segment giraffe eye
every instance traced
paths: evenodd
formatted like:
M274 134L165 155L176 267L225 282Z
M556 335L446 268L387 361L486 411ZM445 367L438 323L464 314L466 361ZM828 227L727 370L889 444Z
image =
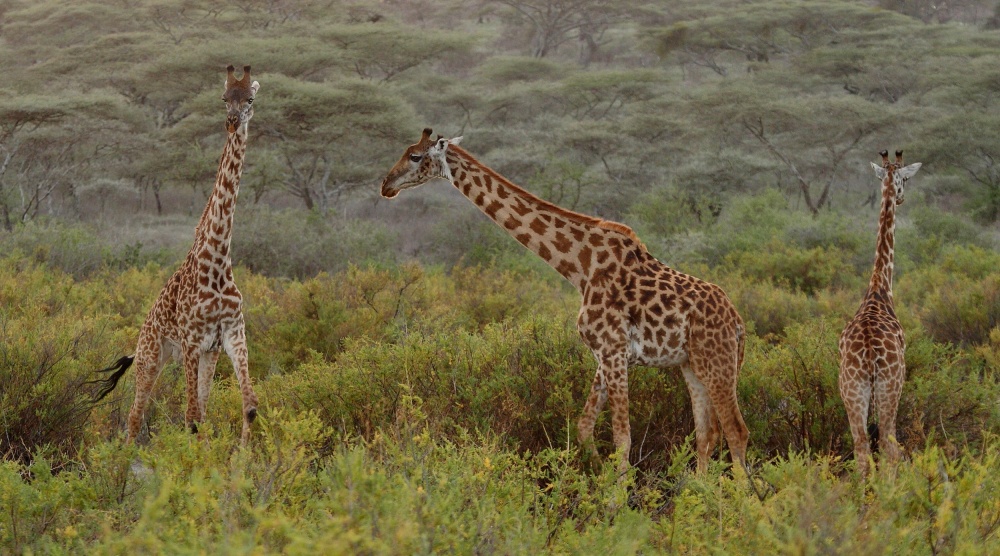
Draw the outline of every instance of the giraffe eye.
M251 98L249 99L248 99L247 103L252 105L252 104L254 100L255 99Z
M424 156L416 154L412 154L408 156L410 157L409 158L412 162L417 163L421 161L423 157Z

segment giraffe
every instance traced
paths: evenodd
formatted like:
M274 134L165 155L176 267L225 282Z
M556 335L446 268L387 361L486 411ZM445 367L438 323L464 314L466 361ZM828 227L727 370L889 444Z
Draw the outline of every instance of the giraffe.
M881 444L888 460L894 462L899 459L900 449L896 439L896 412L905 374L904 352L905 348L904 332L894 312L892 290L895 214L896 206L904 202L904 184L922 167L920 162L903 167L902 151L896 151L895 163L890 162L888 152L884 150L880 152L883 165L871 164L881 184L882 202L880 212L874 266L869 285L860 307L842 332L839 342L839 390L846 409L850 425L858 471L863 476L867 476L870 456L869 438L866 430L869 406L873 396L879 421Z
M593 434L596 418L605 403L610 402L613 439L618 455L620 473L628 469L631 443L628 410L628 367L633 364L663 368L679 366L692 399L697 444L697 470L703 474L722 428L733 458L744 468L748 431L738 406L736 386L744 352L745 328L739 313L720 287L671 269L650 255L632 230L624 225L570 211L538 198L476 160L458 145L462 137L431 139L432 129L424 129L420 141L408 148L381 183L381 194L385 199L439 177L449 181L478 208L525 247L534 252L577 288L583 298L576 325L581 337L599 363L578 426L578 440L594 453Z
M157 298L140 330L137 348L133 355L124 357L102 372L114 371L107 379L94 381L100 386L95 402L110 393L134 361L136 366L135 398L127 420L127 440L135 440L143 422L145 412L155 381L165 365L172 358L180 360L184 365L187 405L184 424L195 434L206 413L206 406L220 351L224 349L232 362L242 395L243 419L241 442L247 443L251 423L256 419L258 400L248 375L248 357L241 294L233 279L230 249L234 213L247 143L248 123L254 114L252 104L259 87L258 81L251 81L249 65L244 66L242 78L236 79L234 66L228 65L223 98L227 108L226 129L228 133L212 193L196 227L194 243L181 267L171 276Z

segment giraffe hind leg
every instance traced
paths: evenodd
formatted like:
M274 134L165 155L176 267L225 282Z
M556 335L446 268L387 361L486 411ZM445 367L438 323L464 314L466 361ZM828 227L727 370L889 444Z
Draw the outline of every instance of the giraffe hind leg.
M895 381L884 375L897 376L902 376L905 371L890 369L884 373L877 375L874 387L874 397L875 407L878 417L879 443L880 451L885 456L885 460L891 463L897 462L900 458L900 449L896 434L896 419L899 399L902 387L901 380Z
M746 469L746 450L749 438L749 432L739 408L736 389L738 372L737 365L738 358L736 354L737 345L734 337L731 350L720 350L714 353L704 353L700 346L689 348L689 365L693 374L706 388L734 462ZM726 352L731 352L729 357Z
M697 456L697 470L699 474L706 473L709 458L717 443L720 431L719 422L706 387L694 374L689 364L685 363L681 368L691 398L695 424L695 432Z
M145 412L156 381L160 373L172 355L172 349L159 339L151 339L143 342L143 336L141 332L139 346L135 358L135 397L128 416L126 439L130 441L135 441L144 422Z
M251 425L256 418L258 409L258 399L253 389L248 370L248 351L246 342L244 321L241 314L239 319L233 327L226 331L223 337L223 346L231 360L241 393L243 406L243 425L241 435L241 443L245 445L249 439Z
M853 356L842 357L838 382L842 401L844 402L852 436L855 458L858 471L861 476L866 476L868 471L870 455L870 450L867 426L869 407L872 395L872 386L867 373L862 372L864 363L859 357Z

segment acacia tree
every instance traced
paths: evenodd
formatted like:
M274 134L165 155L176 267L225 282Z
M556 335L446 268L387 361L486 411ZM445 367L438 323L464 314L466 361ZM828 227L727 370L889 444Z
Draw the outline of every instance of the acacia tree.
M736 64L733 55L749 63L739 65L750 71L757 64L768 64L774 59L787 59L828 43L844 32L868 27L878 20L879 13L858 3L839 0L811 0L802 2L723 2L710 4L688 3L674 11L672 24L647 28L644 33L654 51L662 57L674 57L682 67L693 66L703 67L725 77Z
M43 202L50 202L54 191L61 185L72 187L71 177L76 178L99 154L94 151L100 145L99 136L110 127L104 123L111 113L119 112L120 107L111 96L96 94L82 94L71 92L60 96L0 94L0 221L6 230L11 231L15 220L23 221L37 215Z
M789 173L807 208L815 217L824 206L829 206L832 186L843 173L843 164L849 154L862 148L871 148L868 143L877 134L887 135L895 129L898 122L893 109L872 103L848 94L810 93L799 91L797 95L791 95L777 86L762 84L756 81L726 83L690 100L688 112L696 118L696 125L710 125L730 142L743 143L742 148L751 148L754 143L771 156Z
M575 38L583 42L584 50L580 60L586 65L593 59L602 43L604 33L609 27L625 18L627 14L625 2L602 0L488 0L488 3L507 6L520 17L528 21L532 28L531 55L540 59L554 52L561 45Z
M271 138L274 159L281 161L283 168L282 184L286 191L301 200L307 209L326 210L331 202L344 192L374 180L379 169L372 168L370 161L384 159L386 153L394 152L400 141L405 141L416 127L411 110L397 98L369 82L345 79L332 83L305 83L273 74L268 81L267 118L255 123L262 133Z

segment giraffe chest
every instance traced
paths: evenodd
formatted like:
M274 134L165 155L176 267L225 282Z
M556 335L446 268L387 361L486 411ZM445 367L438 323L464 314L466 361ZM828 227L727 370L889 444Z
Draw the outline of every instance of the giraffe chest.
M242 318L242 296L235 284L230 268L211 265L190 266L185 273L179 272L176 288L176 302L168 304L169 310L163 314L173 319L172 328L176 328L178 332L174 336L199 343L216 336L218 331L227 329Z

